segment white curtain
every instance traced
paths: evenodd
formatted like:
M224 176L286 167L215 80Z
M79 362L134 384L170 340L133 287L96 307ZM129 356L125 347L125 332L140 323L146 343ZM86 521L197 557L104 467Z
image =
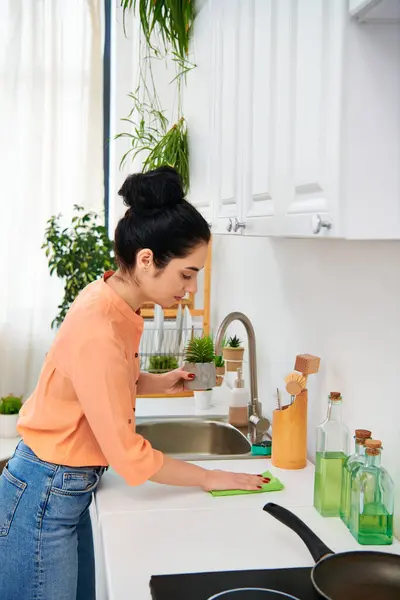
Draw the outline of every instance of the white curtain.
M47 218L61 212L69 221L74 203L100 212L104 206L102 90L103 29L102 0L0 0L0 395L10 393L29 395L36 383L43 359L54 336L50 326L62 297L62 284L56 279L50 278L44 253L41 249Z

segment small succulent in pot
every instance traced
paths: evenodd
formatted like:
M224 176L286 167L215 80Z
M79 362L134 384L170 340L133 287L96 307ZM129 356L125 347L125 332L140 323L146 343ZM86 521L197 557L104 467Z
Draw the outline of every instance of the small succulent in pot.
M0 438L10 438L17 437L18 434L17 429L17 424L19 416L19 412L22 406L22 395L21 397L10 394L10 395L0 399Z
M217 387L221 386L222 385L225 373L225 362L222 356L215 356L214 362L216 367L217 381Z
M190 390L208 390L216 386L216 369L214 361L215 357L214 344L213 340L211 336L204 336L202 337L193 337L188 343L185 350L185 359L184 370L195 375L194 381L185 381L185 387Z
M227 363L226 367L227 371L232 372L236 372L238 368L241 368L242 366L244 351L241 340L235 335L234 335L225 342L223 346L223 358Z

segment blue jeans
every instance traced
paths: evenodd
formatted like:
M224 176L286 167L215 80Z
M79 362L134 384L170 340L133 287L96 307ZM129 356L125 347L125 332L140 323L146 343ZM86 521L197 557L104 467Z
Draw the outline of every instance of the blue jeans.
M65 467L40 460L26 444L20 442L0 477L0 600L95 600L95 580L93 540L89 508L94 493L105 467Z

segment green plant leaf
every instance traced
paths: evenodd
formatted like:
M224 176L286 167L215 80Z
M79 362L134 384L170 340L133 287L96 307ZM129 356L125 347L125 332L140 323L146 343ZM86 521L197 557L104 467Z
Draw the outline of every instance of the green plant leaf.
M209 363L213 362L215 358L214 345L213 340L211 336L205 336L201 337L193 337L188 343L185 349L185 361L192 363Z
M11 415L18 414L22 406L22 396L16 396L10 395L0 399L0 414L7 415Z
M233 348L240 348L242 343L240 339L235 335L227 339L226 346Z

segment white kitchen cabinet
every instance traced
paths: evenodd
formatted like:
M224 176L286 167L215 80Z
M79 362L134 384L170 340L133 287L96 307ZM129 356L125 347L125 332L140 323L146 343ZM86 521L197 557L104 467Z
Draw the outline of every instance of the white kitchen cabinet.
M206 196L210 201L214 233L227 233L227 226L232 225L230 234L281 236L317 237L321 236L357 239L400 239L400 53L400 26L363 25L351 17L346 0L240 0L210 0L205 3L195 24L195 40L209 34L208 43L204 45L208 63L202 64L201 56L194 57L199 70L209 65L210 81L206 92L193 83L193 72L187 80L193 104L190 112L206 110L199 100L206 95L209 109L207 139L203 138L203 148L208 160L209 186L205 194L204 173L198 176L198 187L191 193ZM200 163L192 152L192 169L197 169ZM192 124L189 118L189 130L192 137Z

